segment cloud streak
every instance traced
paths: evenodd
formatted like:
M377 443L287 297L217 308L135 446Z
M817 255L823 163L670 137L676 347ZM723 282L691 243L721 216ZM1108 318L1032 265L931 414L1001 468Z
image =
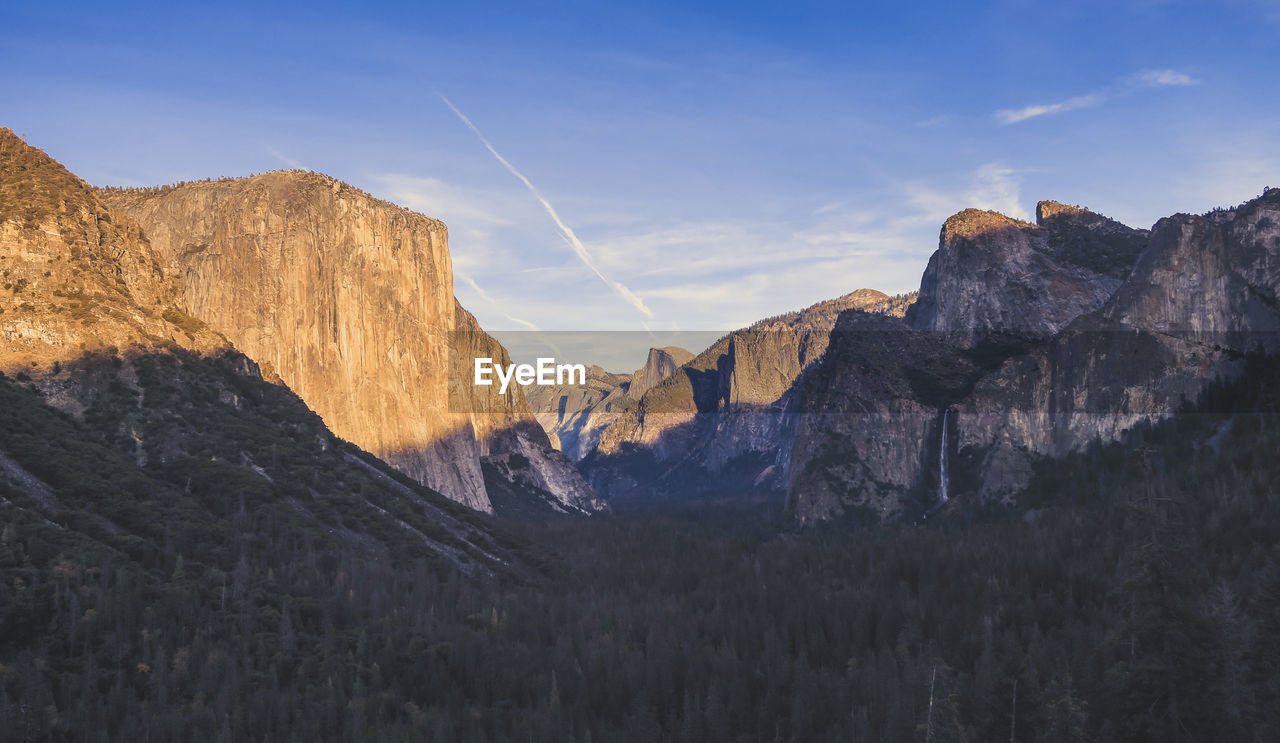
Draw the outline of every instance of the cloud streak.
M1096 106L1104 100L1103 96L1096 94L1090 94L1074 97L1057 103L1032 105L1017 109L1003 109L996 112L995 116L1000 123L1005 125L1017 123L1041 116L1054 115L1074 110Z
M1056 115L1075 110L1095 107L1109 100L1126 96L1143 89L1197 85L1199 81L1184 73L1170 69L1145 70L1120 79L1103 89L1054 103L1030 105L1020 108L996 110L993 117L1002 125L1011 125L1039 117Z
M534 323L513 316L503 311L502 305L498 302L481 287L474 280L470 275L463 273L458 273L458 278L462 279L482 300L496 308L510 321L526 327L530 330L535 331L539 330Z
M653 313L636 294L623 284L605 275L572 229L564 222L551 204L538 190L531 181L502 156L470 119L466 116L442 93L436 93L440 98L479 139L494 157L513 175L521 181L542 206L555 224L561 236L583 264L617 295L644 315L651 319L655 317Z

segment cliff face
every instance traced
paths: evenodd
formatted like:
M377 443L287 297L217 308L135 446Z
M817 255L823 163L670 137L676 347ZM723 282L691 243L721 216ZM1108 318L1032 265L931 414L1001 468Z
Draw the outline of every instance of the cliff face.
M1127 328L1135 328L1171 335L1219 341L1237 348L1258 339L1273 344L1280 310L1280 260L1278 252L1280 190L1274 189L1237 208L1196 216L1181 214L1160 220L1153 228L1148 249L1134 267L1132 275L1102 314L1103 318Z
M590 513L608 509L607 504L597 497L575 466L562 452L555 449L548 435L533 417L532 409L519 386L512 385L504 396L497 387L477 387L472 384L474 358L490 358L503 365L512 363L507 350L494 338L482 330L473 316L455 302L456 330L451 334L450 355L451 362L449 410L453 416L467 418L466 430L472 434L468 440L477 444L486 493L502 492L501 503L495 507L515 513L560 512Z
M1040 224L1032 225L992 212L969 209L950 217L943 226L937 251L932 255L921 282L920 296L907 318L915 329L949 333L957 342L972 346L986 335L995 333L1035 339L1050 338L1076 317L1098 309L1119 286L1121 279L1145 242L1144 234L1082 209L1044 201L1038 209Z
M788 508L802 525L840 517L866 523L918 514L935 498L940 486L935 464L940 448L944 410L950 402L965 396L986 370L979 360L945 334L915 330L899 319L850 312L840 315L821 363L803 379L802 399L788 485Z
M1184 401L1194 401L1210 381L1239 374L1244 353L1260 348L1274 353L1280 333L1280 304L1275 299L1280 288L1280 191L1273 190L1239 208L1200 216L1180 215L1160 220L1151 231L1150 245L1110 301L1095 314L1081 318L1049 344L1009 363L977 386L972 397L958 408L959 442L978 464L976 483L981 497L1009 496L1025 485L1031 455L1059 456L1082 447L1095 439L1114 440L1138 422L1173 415Z
M517 390L479 415L467 408L449 409L449 373L454 330L479 330L454 302L446 229L442 223L373 198L345 184L317 174L291 171L160 189L104 191L103 196L112 208L129 214L143 226L165 269L181 280L183 302L190 313L221 332L272 375L277 375L318 413L334 433L378 455L418 481L478 510L491 511L480 460L485 437L529 415ZM591 497L584 490L556 494L567 502Z
M1173 415L1185 401L1194 401L1212 379L1237 375L1246 350L1276 350L1280 323L1280 191L1273 190L1239 208L1198 217L1179 215L1159 221L1148 236L1078 208L1042 201L1038 228L968 211L951 220L922 283L921 302L930 302L911 314L912 328L896 333L901 350L891 355L876 350L887 344L867 333L833 333L830 350L805 387L806 412L793 454L790 501L801 523L846 515L926 516L952 496L1011 499L1028 483L1036 457L1060 456L1099 441L1120 439L1135 423ZM947 370L954 383L941 383L934 368ZM928 342L917 337L920 327L934 332ZM1112 285L1094 309L1080 312ZM1063 281L1063 276L1090 277L1086 282ZM843 317L837 329L855 327Z
M1079 266L1100 275L1122 280L1127 277L1147 244L1148 232L1132 228L1082 207L1068 205L1053 201L1040 201L1037 206L1037 225L1044 230L1046 237L1044 250L1059 263Z
M801 311L764 320L744 330L734 331L683 365L662 382L646 390L634 407L625 407L601 433L595 450L583 460L584 470L594 487L608 497L669 497L743 495L781 498L785 491L796 422L799 379L826 351L828 336L840 312L850 309L885 311L902 305L883 293L864 289Z
M627 374L612 374L594 365L588 368L585 383L528 388L528 398L539 423L554 440L558 449L574 461L579 461L597 447L602 432L620 415L637 404L628 394L632 377Z

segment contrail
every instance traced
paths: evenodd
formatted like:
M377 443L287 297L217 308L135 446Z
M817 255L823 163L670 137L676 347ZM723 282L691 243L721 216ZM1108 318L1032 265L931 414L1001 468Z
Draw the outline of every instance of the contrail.
M456 275L466 283L486 302L501 310L503 306L498 302L482 288L478 285L470 275L460 272ZM538 330L536 325L528 321L513 316L504 312L502 314L509 320L526 327L533 332Z
M563 221L550 203L536 188L531 181L502 156L482 133L444 94L436 92L440 98L481 141L494 157L511 173L520 180L540 203L556 225L562 237L573 250L584 265L597 275L599 279L612 289L615 293L650 319L655 317L639 297L623 284L608 277L599 269L583 244L570 227Z
M541 332L535 324L508 314L503 311L501 304L490 295L469 275L465 273L458 273L457 276L470 286L482 300L498 309L508 320L527 327L539 341L552 350L557 357L565 356L560 349Z

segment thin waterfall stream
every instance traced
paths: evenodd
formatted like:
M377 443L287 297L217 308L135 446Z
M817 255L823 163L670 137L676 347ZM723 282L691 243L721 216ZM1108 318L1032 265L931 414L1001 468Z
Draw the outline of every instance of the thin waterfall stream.
M949 444L949 421L950 409L945 409L942 420L941 442L939 456L939 481L938 504L945 504L949 499Z

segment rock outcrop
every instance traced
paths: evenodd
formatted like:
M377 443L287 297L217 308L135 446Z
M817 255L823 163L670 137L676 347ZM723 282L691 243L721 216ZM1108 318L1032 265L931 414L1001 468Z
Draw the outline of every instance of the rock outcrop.
M1043 249L1059 263L1079 266L1101 275L1124 280L1147 245L1148 231L1132 228L1082 207L1063 204L1055 201L1040 201L1037 206L1037 225L1047 232L1047 240Z
M112 208L134 217L147 233L164 269L181 280L183 303L190 314L221 332L272 375L276 375L312 407L335 434L376 454L421 483L478 510L491 511L481 464L485 438L530 415L517 389L500 401L487 401L485 411L449 407L451 344L461 336L486 345L473 321L454 301L445 224L374 198L344 183L311 172L279 171L248 178L200 182L154 189L111 189L101 194ZM561 503L587 503L593 497L583 484L554 494Z
M644 393L676 373L682 365L693 359L693 354L682 347L649 348L646 364L631 374L612 374L595 365L588 368L585 384L571 384L529 388L528 396L538 421L556 441L560 450L575 461L581 460L597 447L604 431L624 413L634 410Z
M638 402L628 395L632 377L628 374L612 374L595 364L587 369L585 384L572 384L528 388L528 398L539 423L554 440L558 449L576 463L595 449L604 430L627 409L634 408Z
M520 515L537 515L549 512L587 514L608 509L607 503L597 497L573 463L553 446L548 435L534 418L531 406L518 386L511 386L504 395L497 387L477 387L472 382L474 358L490 358L503 366L511 364L509 353L499 342L483 330L472 315L455 302L456 330L450 335L450 415L468 418L467 430L476 444L487 494L493 503L495 490L501 493L494 509Z
M1038 211L1041 224L1033 225L992 212L968 209L948 218L942 229L938 249L931 257L921 282L919 298L907 318L916 329L950 334L956 342L972 346L989 335L1000 334L1032 339L1049 339L1077 317L1100 308L1120 284L1123 274L1145 242L1144 234L1082 209L1042 201Z
M176 283L167 279L155 253L135 221L109 210L93 189L41 151L26 144L9 129L0 129L0 371L25 373L51 380L58 375L49 373L87 354L105 350L158 349L174 346L207 352L227 345L225 340L180 310L181 292ZM78 403L68 397L66 404L73 407Z

